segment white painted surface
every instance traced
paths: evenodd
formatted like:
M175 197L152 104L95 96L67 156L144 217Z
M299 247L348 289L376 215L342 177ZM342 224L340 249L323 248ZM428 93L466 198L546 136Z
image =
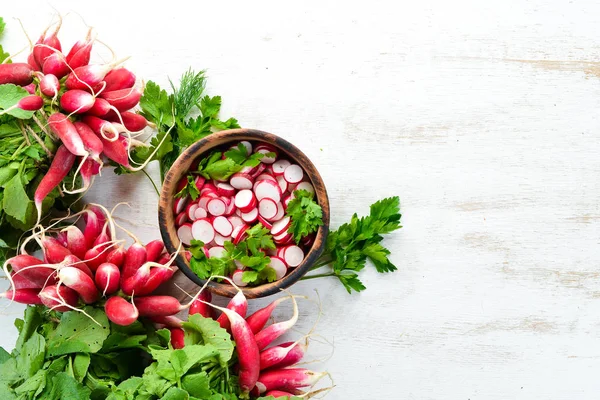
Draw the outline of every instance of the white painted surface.
M329 370L337 383L330 399L595 399L600 388L600 341L599 204L600 143L598 139L600 98L598 27L600 23L600 3L591 1L456 1L424 0L416 2L373 1L235 2L161 2L140 7L138 2L106 1L99 6L77 1L55 1L54 5L60 12L77 11L120 56L131 55L127 65L142 77L166 85L168 76L175 78L188 67L209 69L209 93L223 95L225 117L236 116L242 124L279 134L302 148L321 170L331 197L333 228L346 221L353 212L364 213L372 201L395 194L402 196L404 229L386 242L400 271L383 277L369 270L362 275L369 289L360 295L349 295L333 280L295 285L294 292L310 294L315 286L322 296L324 313L317 332L336 342L333 358L312 368ZM135 221L135 232L146 240L157 238L156 198L143 175L116 178L107 171L87 198L110 205L128 200L133 208L120 214ZM36 37L53 12L45 1L3 3L2 14L10 24L4 43L13 52L26 43L12 17L20 17L31 35ZM74 14L65 21L65 42L73 42L85 29ZM15 329L4 328L0 344L12 347ZM305 302L301 328L306 332L312 323ZM1 319L8 326L17 309Z

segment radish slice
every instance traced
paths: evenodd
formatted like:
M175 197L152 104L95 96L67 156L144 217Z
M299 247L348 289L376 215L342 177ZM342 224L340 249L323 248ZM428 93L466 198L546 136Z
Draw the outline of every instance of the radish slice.
M240 209L243 210L247 209L252 206L252 204L255 200L255 196L253 192L252 191L247 189L243 189L238 192L235 197L235 206Z
M304 254L303 250L299 247L295 245L292 245L287 247L284 253L285 262L291 267L296 267L301 264L304 259Z
M198 206L195 211L194 214L194 220L203 219L201 218L206 218L208 214L207 213L206 209L202 208Z
M277 235L273 236L273 240L277 243L279 244L283 244L288 241L291 236L291 235L289 232L285 231Z
M208 243L212 242L215 236L215 231L211 223L205 219L195 221L191 227L192 235L194 239L202 241L204 243Z
M195 238L193 237L192 232L192 225L186 223L178 228L177 233L178 237L183 244L188 246L191 244L191 240Z
M215 193L217 192L217 188L211 183L206 183L200 191L200 195L202 196L209 193Z
M243 220L238 216L230 216L228 219L229 221L233 227L235 230L235 228L244 224Z
M206 181L206 180L203 176L199 175L195 178L195 184L198 190L200 190L203 188Z
M233 227L231 223L226 217L222 216L217 216L213 221L213 226L216 232L221 235L226 237L231 235L233 231Z
M199 207L199 208L203 208L203 209L207 210L207 203L213 198L206 196L202 196L204 197L201 197L198 203Z
M286 247L277 247L277 249L276 256L282 259L284 259L284 256Z
M254 180L266 170L266 168L265 164L260 163L257 167L253 168L250 174L253 180Z
M187 206L187 210L188 218L193 221L194 221L198 218L195 217L195 212L197 208L198 210L198 204L197 204L192 203Z
M274 269L278 280L282 279L286 274L287 272L287 266L284 260L280 258L275 256L276 257L271 257L271 260L269 266Z
M291 162L285 159L281 159L274 162L271 167L272 170L274 175L278 176L279 175L283 175L284 172L287 167L291 165Z
M217 186L217 193L221 195L222 196L227 196L229 197L234 195L235 193L235 188L229 184L225 183L218 183Z
M274 223L270 233L274 236L275 236L279 235L287 230L291 222L290 217L285 217L280 220Z
M242 281L243 273L245 271L241 270L237 270L233 273L232 278L232 279L236 286L242 287L247 286L247 283L246 283Z
M258 208L255 208L250 211L251 212L246 213L242 213L242 215L241 217L244 222L248 223L252 223L256 221L258 217L259 212Z
M233 244L237 245L240 241L242 241L246 234L246 231L249 227L249 225L245 224L234 229L233 233L232 234L232 238L234 239Z
M301 182L304 176L304 172L300 166L296 164L292 164L286 168L283 175L286 181L290 183L295 184Z
M183 212L179 214L178 214L175 220L175 224L176 226L180 226L184 224L184 223L188 221L188 217L187 213Z
M229 241L231 242L232 240L230 236L225 237L217 233L213 241L217 246L224 246L225 242Z
M264 156L260 159L261 163L266 164L271 164L275 162L277 158L277 152L272 148L265 146L262 145L258 147L257 146L256 153L266 154L269 153L275 153L274 157L270 157Z
M189 195L184 197L178 198L174 200L174 213L177 214L182 213L180 212L184 211L186 205L189 199Z
M275 182L277 178L267 173L262 173L256 177L256 181L266 180L270 180Z
M277 203L269 198L265 198L260 200L258 204L258 212L262 217L266 219L270 219L274 218L277 214L278 210Z
M277 212L275 216L270 220L273 221L278 221L283 218L285 214L285 210L282 203L278 201L277 206Z
M301 182L294 188L294 192L296 190L305 190L309 192L314 194L315 192L314 187L308 182Z
M220 216L226 213L227 207L225 203L222 199L218 198L214 198L216 199L211 199L207 204L207 211L214 216Z
M284 210L288 208L287 207L289 203L292 199L291 195L289 194L285 196L284 196L282 201L284 209Z
M232 197L228 199L227 198L228 202L226 211L224 215L227 216L229 216L233 215L236 209L235 204L234 198Z
M184 189L187 185L188 183L187 176L183 176L178 182L176 188L176 193L178 193Z
M271 222L262 217L259 211L259 214L258 219L261 224L266 228L270 230L272 227L273 226Z
M252 177L248 174L242 173L241 172L233 175L230 180L230 185L234 188L239 190L246 189L251 189L253 186L253 181Z
M288 189L289 184L288 183L284 178L284 177L280 175L276 178L279 185L280 189L282 193L285 193Z
M214 246L208 250L208 257L211 258L221 258L225 252L225 251L224 247L218 246Z
M246 268L240 261L236 260L234 260L234 263L237 269L240 270L244 270Z
M258 201L259 201L265 198L269 198L277 203L281 200L281 192L279 186L275 180L275 182L266 180L262 180L255 187L254 192Z
M240 144L241 144L246 148L247 154L248 155L252 154L253 148L252 144L248 141L241 141Z

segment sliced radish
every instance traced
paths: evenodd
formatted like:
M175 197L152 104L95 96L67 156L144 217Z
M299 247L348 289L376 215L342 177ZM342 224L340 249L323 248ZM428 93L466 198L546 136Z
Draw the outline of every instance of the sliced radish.
M230 236L225 237L217 233L213 241L217 246L224 246L225 242L229 241L231 242L232 240Z
M179 213L175 219L175 224L176 226L180 226L184 224L184 223L188 221L188 217L187 213L183 212Z
M225 252L225 251L224 247L218 246L213 246L215 247L211 247L208 251L208 257L211 258L221 258Z
M232 234L233 242L233 244L237 245L240 241L242 241L246 234L246 230L249 229L249 225L245 224L242 225L235 228Z
M309 192L314 194L315 192L314 188L311 183L307 182L301 182L293 189L296 190L305 190Z
M218 198L214 198L216 199L211 199L207 204L207 211L214 216L220 216L226 213L227 207L225 203L222 199Z
M291 165L291 162L285 159L281 159L276 161L270 166L274 175L278 176L283 174L286 168Z
M195 211L194 214L194 220L205 218L208 216L206 209L202 208L203 207L198 206Z
M279 186L276 181L264 180L259 182L259 184L255 186L254 192L258 201L259 201L265 198L269 198L277 203L281 200L281 192Z
M269 266L274 269L278 280L282 279L286 274L287 272L287 267L286 262L282 259L278 257L275 256L270 258L270 262Z
M304 259L304 251L299 247L295 245L291 245L286 248L284 253L285 261L289 267L296 267L301 264Z
M275 235L273 236L273 240L279 244L282 244L288 240L291 235L289 232L285 231L277 235Z
M205 194L210 192L215 193L217 192L217 189L215 185L211 183L206 183L200 191L201 196Z
M315 234L314 233L303 237L301 240L301 242L304 246L309 247L313 244L315 238Z
M288 208L287 207L289 203L292 199L291 194L288 194L284 196L282 201L284 209L284 210Z
M258 217L259 212L258 208L255 208L250 211L251 212L246 213L242 213L242 215L241 217L244 222L248 223L252 223L256 221Z
M273 175L266 173L262 173L256 177L256 181L267 180L276 181L276 179Z
M259 214L258 219L261 224L266 228L270 230L272 227L273 226L271 222L262 217L259 211Z
M282 203L278 201L277 206L277 212L275 216L270 220L273 221L277 221L281 220L284 216L285 214L285 210Z
M201 208L207 210L207 205L210 200L212 200L212 197L204 196L202 197L201 197L198 203L200 209Z
M248 141L241 141L240 144L241 144L246 148L247 154L248 155L252 154L253 148L252 144Z
M243 225L244 223L244 221L238 216L230 216L228 219L234 229L239 226Z
M250 174L242 173L240 172L233 175L230 180L230 185L234 188L239 190L246 189L251 189L253 186L253 180Z
M200 190L203 188L206 181L206 180L203 176L199 175L195 177L195 184L198 190Z
M189 246L194 238L192 234L192 225L187 223L178 228L177 233L178 237L183 244Z
M254 180L266 170L266 165L261 163L256 167L251 170L250 174L253 180Z
M276 256L282 259L284 259L284 256L286 247L277 247L277 249Z
M233 283L234 282L236 286L242 287L247 286L247 283L242 280L244 270L235 270L232 276Z
M249 211L254 207L254 203L256 203L256 199L254 194L251 190L243 189L238 192L235 197L235 206L244 212L245 211Z
M286 181L290 183L295 184L301 182L304 176L304 172L300 166L296 164L292 164L286 168L283 175Z
M215 236L215 231L212 225L209 221L205 219L201 219L194 222L191 227L192 235L194 239L202 241L204 243L208 243L212 242Z
M260 200L258 204L258 212L263 218L268 219L273 219L276 215L278 210L277 203L273 200L269 198L265 198Z
M241 214L242 214L241 210L238 208L236 208L234 214L236 216L241 218Z
M218 183L217 186L217 193L222 196L226 196L230 197L234 195L235 193L235 188L229 184L225 183Z
M270 233L274 236L280 235L281 233L286 232L291 222L290 217L285 217L274 223Z
M234 263L237 269L240 270L244 270L246 268L240 261L236 260L234 260Z
M289 183L286 181L282 175L281 175L276 178L280 188L281 192L284 193L288 190Z
M195 210L199 208L197 203L190 203L186 208L186 212L188 216L189 219L193 221L197 219L195 216Z
M185 208L189 200L189 196L184 196L186 197L177 198L174 200L174 204L173 209L175 214L178 214L182 212Z
M231 223L226 217L222 216L217 216L213 221L213 226L216 232L221 235L226 237L231 235L233 231L233 227Z
M260 159L261 163L266 164L271 164L275 162L277 158L277 152L273 147L266 145L262 145L262 144L256 147L256 153L266 154L269 153L275 153L274 157L270 157L264 156Z

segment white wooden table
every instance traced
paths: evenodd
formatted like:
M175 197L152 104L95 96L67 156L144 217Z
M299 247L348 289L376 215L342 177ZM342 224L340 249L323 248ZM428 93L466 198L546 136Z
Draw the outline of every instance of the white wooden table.
M209 70L208 93L223 95L223 117L236 116L242 125L277 133L302 148L320 169L329 190L334 228L356 213L366 213L370 203L384 196L401 195L405 228L387 241L399 270L384 277L370 270L362 274L368 290L351 296L334 280L310 281L294 286L294 292L314 295L313 287L320 292L324 313L316 331L336 344L333 357L310 368L330 371L337 385L330 399L597 399L600 392L600 254L598 247L600 228L600 139L600 48L599 44L600 3L592 1L465 1L422 0L417 2L367 1L158 2L142 6L139 2L109 1L95 4L77 1L54 1L60 13L78 12L120 56L131 55L127 65L142 78L167 86L167 76L175 79L189 67ZM109 205L128 200L132 208L119 214L135 221L134 231L145 240L159 238L156 217L157 199L144 175L116 177L108 170L86 198ZM3 43L12 53L27 44L13 16L21 18L30 35L36 38L54 13L46 1L14 1L3 4L1 12L9 24ZM1 345L11 348L17 332L9 326L22 309L13 306L2 319ZM66 17L63 37L68 46L85 32L85 26L74 13ZM308 331L314 320L314 306L304 302L299 330ZM311 353L320 358L328 353L329 346L316 343ZM282 307L281 318L290 312Z

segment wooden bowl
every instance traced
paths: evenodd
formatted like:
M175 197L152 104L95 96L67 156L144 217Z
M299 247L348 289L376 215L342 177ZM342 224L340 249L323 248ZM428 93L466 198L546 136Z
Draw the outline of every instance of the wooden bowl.
M172 253L177 251L180 243L175 227L173 206L177 183L186 175L193 161L213 149L228 143L236 143L243 140L267 143L277 148L280 152L303 168L315 190L316 199L323 211L323 225L318 230L314 241L303 262L290 273L280 280L254 287L247 287L241 288L247 298L255 298L264 297L277 293L295 283L310 270L324 250L326 240L329 230L330 214L329 201L324 183L316 168L303 152L287 141L275 135L254 129L231 129L212 134L192 145L183 152L174 163L168 172L163 183L159 205L159 224L163 240L168 251ZM205 285L205 280L201 279L193 272L184 256L181 254L176 257L176 263L180 270L191 280L198 285ZM216 294L229 297L233 297L238 291L229 284L224 284L211 281L208 286L209 290Z

